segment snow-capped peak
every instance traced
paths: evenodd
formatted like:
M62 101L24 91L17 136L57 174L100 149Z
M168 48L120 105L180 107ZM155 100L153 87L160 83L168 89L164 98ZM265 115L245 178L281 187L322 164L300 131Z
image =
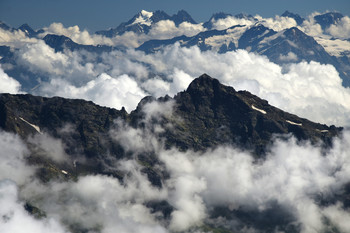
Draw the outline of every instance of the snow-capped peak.
M134 21L132 24L132 25L135 24L143 24L149 26L151 26L152 22L151 17L153 16L153 12L150 12L143 10L142 9L138 16Z

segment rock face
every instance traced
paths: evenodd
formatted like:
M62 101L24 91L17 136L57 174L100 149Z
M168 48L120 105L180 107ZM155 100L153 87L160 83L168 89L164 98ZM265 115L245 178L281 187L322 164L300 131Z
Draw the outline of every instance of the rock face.
M339 128L318 124L288 113L269 105L268 102L246 91L235 91L234 88L220 84L218 80L212 78L205 74L190 84L187 90L176 95L174 98L176 102L175 113L184 120L179 124L174 123L176 126L174 132L169 132L168 137L171 146L173 143L183 149L189 149L202 150L222 144L234 144L255 150L258 156L264 152L264 149L274 135L279 135L292 134L300 140L310 140L314 142L321 140L328 144L331 142L331 138L339 133Z
M268 102L246 91L235 91L232 87L221 85L219 81L204 74L192 82L186 91L180 92L173 99L169 97L157 99L147 97L141 101L137 109L129 114L123 109L119 111L114 109L99 106L89 101L65 99L57 97L51 98L37 97L29 95L19 95L1 94L0 99L0 127L4 130L16 133L25 138L32 134L38 133L37 126L42 132L46 132L55 137L60 138L69 146L74 141L75 150L68 148L67 152L78 151L91 159L109 152L116 158L125 156L117 148L108 132L113 126L115 120L120 119L134 128L142 128L145 116L143 107L146 103L174 101L172 115L156 119L155 123L166 129L164 133L158 135L160 140L166 138L165 145L169 148L174 146L182 150L203 150L223 144L232 144L255 150L258 156L262 155L266 146L275 135L293 134L298 140L309 140L313 142L323 141L327 145L331 144L331 138L339 134L341 128L314 123L310 121L288 113L269 105ZM60 131L68 125L72 127L71 132L64 135ZM165 124L172 124L171 130L167 130Z

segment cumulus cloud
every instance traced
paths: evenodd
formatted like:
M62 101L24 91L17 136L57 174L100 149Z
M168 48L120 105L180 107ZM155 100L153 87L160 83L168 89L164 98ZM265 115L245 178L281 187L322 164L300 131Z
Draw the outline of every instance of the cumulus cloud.
M315 36L318 37L323 35L323 31L321 25L315 22L317 21L313 18L316 16L321 14L319 12L315 12L311 14L310 14L306 20L304 20L303 24L299 28L305 33L311 36Z
M0 65L0 82L1 84L0 89L0 93L8 93L15 94L20 93L21 85L18 81L7 75L4 71Z
M115 42L111 39L100 35L94 34L90 34L87 30L83 30L81 31L79 27L77 25L66 28L62 23L53 23L48 27L42 28L45 32L39 35L40 37L44 37L45 35L50 34L63 35L70 38L75 42L80 44L89 45L96 45L100 44L107 45L111 45L109 46L115 45Z
M102 72L96 79L92 80L81 86L75 86L63 79L54 79L49 83L44 83L39 89L46 95L57 95L69 98L81 98L91 100L100 105L120 109L124 106L129 111L135 109L138 103L146 94L138 85L136 81L127 75L121 75L120 77L114 78Z
M68 61L68 57L64 54L59 52L60 53L55 53L54 49L46 45L44 41L39 41L33 44L29 44L20 48L17 53L18 57L18 63L27 67L34 72L41 72L51 74L56 74L58 75L63 74L64 69L67 65Z
M248 18L237 18L233 16L228 16L228 17L221 19L223 18L217 19L219 20L212 19L211 23L213 24L213 28L219 30L223 30L236 25L244 25L249 26L254 24L255 22L256 24L256 20Z
M263 18L260 16L255 16L264 26L274 30L275 31L281 31L292 27L296 27L297 25L296 21L292 18L288 17L284 17L276 15L274 18Z
M347 16L346 16L342 18L338 24L334 25L334 24L329 27L326 31L328 33L332 36L336 38L345 39L349 39L350 37L350 18Z
M0 45L4 45L9 46L16 48L18 48L28 43L36 43L38 40L34 38L30 38L21 30L12 30L14 31L6 30L0 28Z
M96 102L101 105L117 108L124 106L130 111L134 109L139 101L145 96L150 94L156 96L173 95L185 89L192 80L204 73L208 74L226 84L232 86L238 90L247 90L260 97L268 100L270 104L309 119L327 124L348 125L350 108L347 100L350 94L348 89L343 87L339 75L333 66L320 64L315 62L290 63L282 67L269 61L266 57L240 50L219 54L212 51L201 52L198 47L182 48L178 43L153 54L146 54L140 51L130 49L124 52L116 51L109 53L105 53L100 56L86 52L56 53L44 43L38 43L22 49L18 56L19 63L36 72L42 79L41 85L35 90L35 94L40 95L52 96L57 95L72 98L85 98ZM291 53L279 59L290 62L297 58L295 54Z
M184 22L182 23L177 27L173 21L169 20L162 20L153 25L148 35L150 38L159 39L169 39L178 36L184 35L189 36L193 36L205 30L205 28L201 25L203 24L192 24L188 22Z
M0 166L0 180L10 179L15 182L19 185L23 185L25 183L29 181L34 174L34 169L27 165L26 166L25 157L29 152L27 148L19 137L13 134L1 131L0 132L0 144L1 148L0 157L2 162Z
M285 29L297 26L297 25L296 21L292 18L279 16L277 15L273 18L264 18L259 15L257 15L253 17L255 18L237 18L233 16L229 16L225 18L216 20L212 20L213 28L219 30L227 29L228 28L236 25L240 25L251 26L257 23L258 22L262 24L267 27L276 31L281 31Z
M326 207L319 206L315 198L319 195L331 196L341 191L341 186L349 182L350 163L348 153L345 149L349 144L349 135L347 131L342 140L337 141L335 146L325 157L320 149L309 144L298 145L294 138L284 141L276 141L266 159L257 163L249 153L224 146L203 154L189 153L180 153L174 150L160 153L160 157L165 163L171 174L169 182L169 187L175 184L180 184L174 195L184 202L188 201L192 204L185 207L178 206L179 210L183 212L181 216L187 216L186 221L177 224L178 227L185 227L187 222L195 219L199 221L204 219L205 214L214 206L225 206L232 211L245 209L247 211L253 209L257 211L256 215L271 207L271 203L275 201L301 224L302 232L318 232L325 228L324 216L328 216L330 221L341 229L347 229L348 225L341 218L337 220L336 216L350 214L337 204ZM173 220L175 225L177 218L174 212ZM196 218L187 214L194 214ZM192 221L190 225L197 223Z
M0 232L9 232L18 233L27 232L50 233L63 233L68 232L62 227L60 223L55 220L50 218L43 221L38 220L25 211L24 207L24 203L19 200L18 195L18 189L15 183L8 180L0 180L0 214L2 217L0 220Z

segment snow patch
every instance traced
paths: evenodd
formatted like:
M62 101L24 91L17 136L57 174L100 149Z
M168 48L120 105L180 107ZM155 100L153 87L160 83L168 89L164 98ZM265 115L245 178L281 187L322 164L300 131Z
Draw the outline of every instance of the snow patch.
M40 127L36 125L30 123L21 117L18 118L23 121L35 129L38 133L42 134L41 130L40 132Z
M328 130L323 130L315 129L319 132L324 133L328 132Z
M251 105L252 109L262 113L262 114L266 114L266 111L263 110L258 108L253 105Z
M66 175L68 175L68 172L64 170L61 170L62 173Z
M338 57L342 57L344 55L350 55L350 41L338 39L330 39L319 37L315 37L316 42L323 46L326 51L327 52L331 55Z
M235 46L236 47L238 47L238 40L247 29L249 27L245 26L243 27L239 26L236 26L238 27L231 28L226 30L227 34L223 35L218 35L210 37L205 39L205 43L211 46L212 48L212 50L214 50L218 51L223 44L226 44L227 48L232 42Z
M141 24L149 26L151 26L152 22L151 17L153 16L153 12L149 12L144 10L142 10L139 15L139 17L135 19L135 20L131 25L137 24Z
M293 125L302 126L302 123L298 123L287 120L286 121L286 122Z

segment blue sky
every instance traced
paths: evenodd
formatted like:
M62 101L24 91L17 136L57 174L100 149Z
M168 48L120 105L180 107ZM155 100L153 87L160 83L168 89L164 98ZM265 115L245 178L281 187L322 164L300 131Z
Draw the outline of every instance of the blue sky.
M194 0L179 0L175 1L161 0L60 0L0 0L0 20L14 27L17 27L24 23L27 23L36 29L46 26L53 22L61 22L66 26L70 26L77 25L90 31L94 31L111 27L116 27L120 23L128 20L139 11L143 9L150 11L158 10L163 10L171 15L182 9L190 13L195 20L199 22L207 21L213 13L222 11L228 13L237 14L241 12L254 15L258 14L264 17L271 17L282 14L286 10L305 16L315 11L323 12L327 10L338 11L346 15L350 15L350 0L272 0L268 1L256 0L249 1L245 0L204 0L200 1Z

